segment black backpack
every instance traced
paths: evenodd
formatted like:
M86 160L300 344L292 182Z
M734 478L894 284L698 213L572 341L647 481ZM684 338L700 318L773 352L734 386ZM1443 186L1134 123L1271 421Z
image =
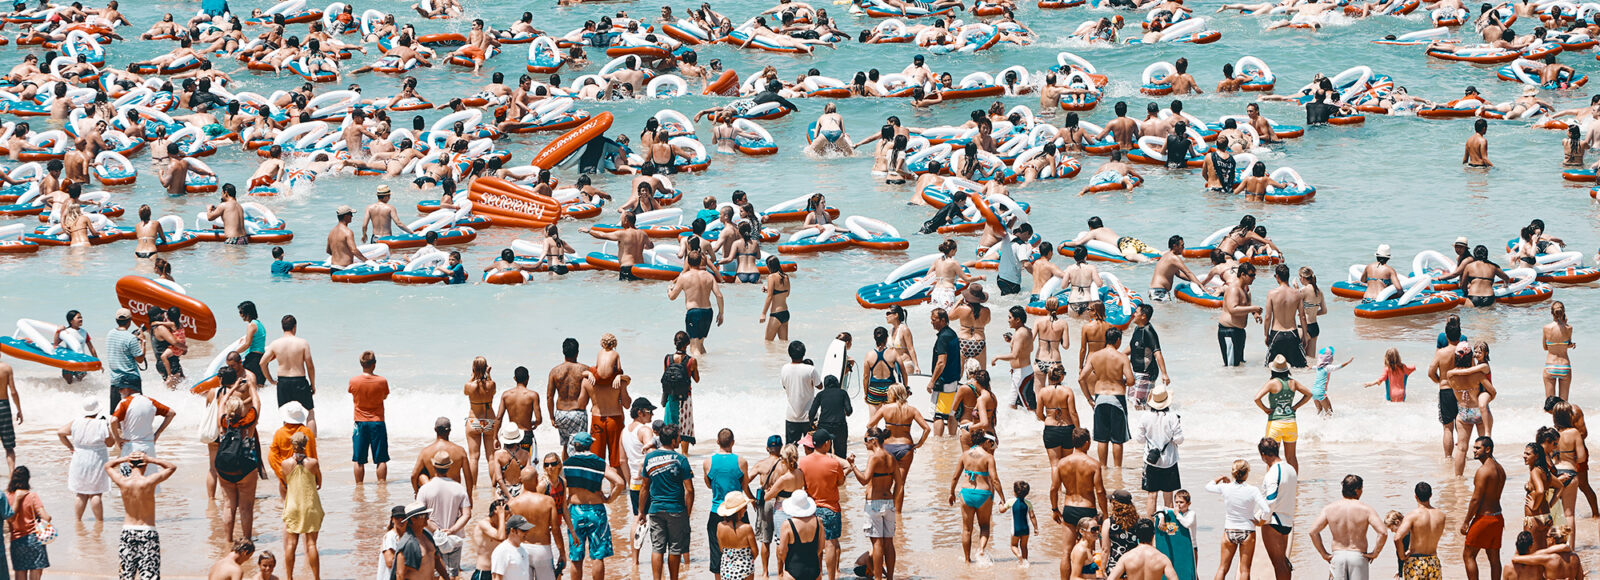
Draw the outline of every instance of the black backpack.
M219 475L230 481L236 481L259 467L259 454L258 447L251 444L255 441L244 436L241 428L226 428L218 441L214 465Z
M690 391L690 374L687 366L688 356L674 354L667 357L665 368L660 378L663 391L663 400L683 400L688 398Z

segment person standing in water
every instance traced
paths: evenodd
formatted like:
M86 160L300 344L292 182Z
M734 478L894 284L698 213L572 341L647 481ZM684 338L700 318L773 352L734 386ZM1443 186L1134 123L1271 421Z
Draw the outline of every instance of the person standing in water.
M1442 567L1437 554L1440 541L1444 533L1446 516L1443 511L1433 507L1430 503L1433 491L1428 482L1418 482L1414 488L1414 496L1418 507L1405 516L1395 533L1395 547L1401 562L1401 574L1403 578L1421 580L1442 578Z
M688 256L683 274L676 278L669 289L668 296L669 300L676 300L680 293L684 295L686 308L685 321L685 329L690 339L689 355L697 357L706 355L704 340L709 334L713 317L718 327L722 324L725 310L722 292L715 276L702 268L702 255L692 254ZM712 310L711 301L715 297L715 311Z
M1560 301L1553 301L1549 308L1553 320L1542 328L1543 345L1546 355L1542 376L1546 398L1558 396L1564 400L1568 399L1572 379L1571 372L1571 361L1569 351L1576 346L1572 340L1574 332L1572 325L1568 322L1564 303Z
M476 482L478 478L478 469L480 457L487 455L492 459L492 454L498 447L497 439L498 423L493 406L497 393L497 385L490 375L491 368L485 358L480 356L473 360L471 371L472 376L464 385L463 392L469 402L469 413L465 421L464 430L466 437L468 460L465 469L469 475L466 481Z
M1271 377L1253 398L1253 402L1268 416L1267 437L1277 440L1281 443L1285 459L1290 466L1298 470L1296 451L1296 444L1298 433L1296 415L1298 409L1311 400L1312 394L1309 389L1290 376L1290 366L1283 355L1277 355L1269 366ZM1296 393L1300 395L1299 399L1295 400ZM1268 402L1262 403L1263 397Z
M1236 270L1237 276L1233 282L1226 285L1223 291L1223 298L1217 334L1219 346L1221 350L1224 366L1239 366L1243 364L1248 319L1252 314L1258 323L1262 321L1262 307L1251 305L1250 288L1256 277L1256 268L1250 263L1240 263Z
M1358 580L1368 578L1371 561L1380 555L1389 532L1377 512L1359 500L1363 491L1363 482L1361 477L1351 474L1344 477L1341 486L1342 499L1324 507L1310 531L1312 544L1321 557L1330 564L1331 580ZM1367 527L1372 528L1378 535L1375 549L1368 553ZM1325 547L1322 532L1325 528L1330 530L1332 548L1331 552Z
M314 436L317 430L313 396L315 392L315 369L308 341L297 336L297 321L293 315L285 315L280 322L284 335L268 345L261 359L260 366L265 384L278 384L278 403L280 407L289 402L299 402L309 413L306 425ZM276 378L266 370L273 361L278 362L278 374Z
M1486 136L1488 125L1487 120L1479 118L1474 125L1474 134L1469 137L1465 145L1462 163L1469 167L1480 168L1494 167L1488 157L1488 143Z

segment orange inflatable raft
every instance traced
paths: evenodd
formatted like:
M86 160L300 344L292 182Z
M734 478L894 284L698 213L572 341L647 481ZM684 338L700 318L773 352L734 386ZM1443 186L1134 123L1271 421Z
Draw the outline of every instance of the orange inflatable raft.
M119 305L130 310L136 323L142 325L147 324L149 310L176 307L182 312L181 325L189 339L208 340L215 336L217 329L216 319L207 305L179 290L177 286L140 276L130 275L119 279L115 285L115 291Z
M564 212L562 205L553 198L536 193L532 190L494 177L483 177L474 180L468 191L468 197L473 203L473 212L488 216L495 226L541 228L561 220Z
M612 125L614 118L610 112L603 112L561 135L538 152L529 163L542 169L549 169L576 152L593 139L602 136Z

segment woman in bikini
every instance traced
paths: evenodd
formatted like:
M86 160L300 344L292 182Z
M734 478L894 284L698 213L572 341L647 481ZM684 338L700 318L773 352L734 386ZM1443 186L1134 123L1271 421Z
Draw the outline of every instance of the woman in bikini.
M1306 319L1306 335L1301 337L1305 353L1308 357L1317 352L1316 348L1320 329L1317 321L1319 316L1327 313L1324 295L1317 283L1316 277L1311 267L1301 267L1298 272L1301 284L1298 290L1304 315Z
M1555 300L1550 306L1550 313L1553 320L1542 328L1543 344L1546 355L1542 376L1546 398L1557 395L1564 400L1568 398L1571 381L1571 362L1569 352L1576 345L1572 342L1573 328L1568 322L1564 303Z
M148 205L142 205L137 212L141 222L135 226L136 243L135 254L137 258L146 259L154 257L158 250L157 244L166 239L161 223L151 220L152 210Z
M896 496L896 512L899 513L904 500L904 483L915 457L915 451L923 445L931 431L931 427L919 410L908 403L909 390L905 384L895 384L888 387L888 402L878 407L869 420L867 426L869 430L882 422L889 434L882 446L895 460ZM912 424L919 425L923 433L914 442L911 435Z
M932 288L929 295L931 306L943 309L954 318L953 310L956 306L956 287L958 283L967 283L973 280L981 280L983 276L973 276L966 273L956 258L957 242L953 239L946 239L938 247L941 256L930 266L928 275L932 277Z
M1078 367L1082 367L1088 355L1105 347L1105 331L1114 327L1105 321L1105 308L1103 302L1096 301L1091 303L1089 310L1090 318L1082 325L1080 333L1080 349Z
M960 424L960 441L963 446L970 446L971 434L975 429L986 428L993 434L997 417L998 402L991 390L991 376L986 370L976 367L974 362L966 367L968 380L964 385L965 390L958 390L953 406L952 417Z
M1271 507L1266 501L1259 488L1247 483L1250 467L1249 461L1235 460L1230 474L1222 476L1206 484L1206 491L1221 494L1224 505L1224 541L1219 543L1221 564L1217 576L1222 577L1227 574L1237 553L1242 578L1250 570L1256 550L1256 526L1267 522L1255 520L1259 514L1272 514Z
M956 332L960 347L962 363L964 366L967 360L976 360L980 367L987 366L985 328L990 321L991 311L982 304L989 298L980 284L973 283L967 286L962 293L962 302L949 313L951 320L957 324Z
M468 452L467 477L475 481L480 457L488 452L492 462L492 453L497 447L497 421L493 404L497 395L497 385L490 375L491 368L484 357L476 357L472 364L472 376L464 386L463 391L469 402L469 414L465 421L466 448Z
M1102 577L1099 566L1096 561L1097 546L1102 526L1095 518L1085 517L1074 523L1068 523L1077 527L1078 540L1071 549L1069 558L1061 562L1061 578L1072 580L1096 580Z
M1035 410L1035 415L1043 424L1043 443L1051 465L1054 466L1060 458L1071 451L1071 435L1080 419L1076 409L1074 394L1061 384L1065 377L1065 370L1059 366L1042 373L1047 378L1046 385L1037 391L1038 404Z
M788 341L788 328L790 317L787 301L791 290L791 280L781 268L781 264L776 256L770 256L766 259L769 272L763 290L766 295L763 305L761 318L758 322L765 323L765 340L770 342L775 338L782 341ZM747 225L741 225L741 231L747 228Z
M775 476L769 473L770 484L764 484L762 497L775 505L772 530L781 530L785 522L790 519L790 514L785 513L782 503L796 492L804 491L805 487L804 473L798 467L799 450L796 444L790 444L783 447L780 453L781 473Z
M1036 342L1034 351L1035 359L1035 369L1039 376L1047 376L1055 369L1064 369L1061 359L1061 353L1070 343L1068 323L1058 316L1059 300L1052 296L1045 300L1048 314L1036 323L1033 330Z
M226 392L218 425L220 438L238 437L244 440L245 456L217 457L213 451L212 467L217 473L223 497L222 516L228 543L234 540L234 520L238 519L242 538L252 538L257 485L266 475L265 467L261 462L260 445L257 430L258 411L249 402L254 396L253 392L247 397L238 397L240 388L251 391L246 380L240 380L231 367L223 366L217 373L223 387L218 389Z
M1558 436L1554 451L1551 455L1558 480L1561 484L1560 497L1566 522L1574 522L1577 495L1581 486L1580 476L1589 459L1586 443L1583 436L1578 429L1573 426L1571 408L1570 404L1563 403L1556 406L1552 415L1553 423ZM1577 532L1574 526L1573 535Z
M1488 260L1488 251L1485 245L1476 245L1473 250L1474 261L1462 268L1461 278L1467 299L1475 307L1491 307L1496 301L1493 283L1497 278L1509 283L1513 281L1498 265Z
M1498 395L1492 383L1492 370L1489 364L1489 347L1485 341L1475 341L1471 347L1471 358L1458 358L1457 367L1448 373L1458 387L1466 391L1461 396L1471 396L1477 398L1477 408L1481 410L1482 420L1479 435L1492 437L1493 416L1489 405Z
M956 505L959 491L962 516L962 545L964 557L967 563L973 563L971 550L974 519L979 527L979 555L985 554L990 543L991 513L996 499L1004 503L1003 487L997 472L997 465L993 454L997 444L996 440L988 435L989 431L982 427L974 427L971 433L971 444L961 456L951 481L947 500L950 506Z
M735 237L725 246L718 248L726 258L717 262L717 266L725 268L729 264L734 264L734 279L741 283L756 283L762 280L759 269L761 254L760 239L756 232L756 226L746 221L738 223ZM714 248L720 244L713 243ZM775 274L778 270L772 270Z
M834 221L827 211L825 198L822 194L818 193L812 195L807 201L806 209L808 213L805 218L803 227L819 227L830 224Z
M1525 485L1524 516L1524 530L1530 532L1540 545L1554 524L1554 514L1555 500L1562 486L1555 472L1551 467L1543 446L1536 442L1526 444L1523 456L1529 475L1528 480Z
M885 314L886 323L890 325L889 330L890 338L887 344L887 348L898 353L902 367L909 374L917 374L920 369L918 364L916 352L914 348L912 332L906 323L906 310L901 306L896 305L891 307Z
M894 385L904 385L906 373L898 352L888 348L889 330L881 326L874 329L873 336L876 347L869 357L862 379L862 384L865 401L874 411L887 402L889 388Z
M519 495L523 489L522 480L522 473L531 460L531 450L529 445L524 442L524 435L520 428L508 424L507 428L499 433L500 449L492 454L490 462L492 484L502 498L510 498Z
M545 229L546 236L542 243L543 255L540 263L547 266L548 270L559 275L568 274L567 255L576 252L574 248L560 237L559 228L554 224L550 224Z

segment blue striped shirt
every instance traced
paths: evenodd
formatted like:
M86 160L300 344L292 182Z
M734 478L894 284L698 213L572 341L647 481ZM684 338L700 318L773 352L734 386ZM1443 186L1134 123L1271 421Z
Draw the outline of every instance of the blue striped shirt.
M594 453L584 452L570 455L563 465L563 476L570 487L589 490L597 493L601 492L602 483L605 479L606 461Z

